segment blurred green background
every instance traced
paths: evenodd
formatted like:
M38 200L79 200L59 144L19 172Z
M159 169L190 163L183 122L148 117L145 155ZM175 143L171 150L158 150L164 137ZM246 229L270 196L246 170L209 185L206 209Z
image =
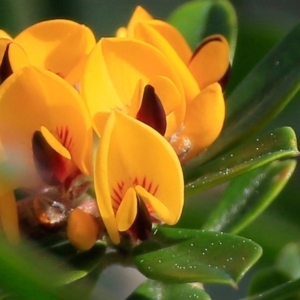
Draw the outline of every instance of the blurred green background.
M70 0L0 0L1 15L0 20L0 27L8 32L13 36L28 26L39 21L55 18L68 18L87 25L93 30L97 38L113 35L118 27L126 24L135 6L139 4L145 7L154 17L165 19L173 9L187 1L173 0ZM229 86L226 92L228 95L252 68L290 29L300 21L300 0L231 0L236 9L239 22L237 47ZM264 254L257 268L272 263L278 252L286 243L300 241L300 169L299 165L294 175L278 199L253 223L240 234L252 239L263 246ZM137 284L143 280L138 273L115 267L114 269L108 270L101 276L98 289L94 293L96 299L124 299ZM269 129L287 125L293 127L300 137L300 93L295 98L275 121L269 125ZM231 288L211 286L208 288L213 300L230 299L238 299L245 295L249 279L256 269L251 272L241 283L239 290L235 291ZM205 196L192 204L203 216L214 204L213 200L201 201Z

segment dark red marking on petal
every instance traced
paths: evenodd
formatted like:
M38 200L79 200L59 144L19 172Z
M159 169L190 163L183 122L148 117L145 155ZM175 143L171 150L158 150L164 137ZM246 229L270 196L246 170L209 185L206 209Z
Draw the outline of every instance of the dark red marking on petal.
M114 189L113 190L114 196L119 202L119 204L122 200L122 196L118 193L119 192Z
M146 177L144 177L142 183L142 187L145 188L146 188Z
M74 143L73 144L73 139L68 128L69 127L65 127L61 126L63 127L56 128L56 133L59 140L64 147L70 151L71 151L72 148Z
M133 182L133 185L138 185L139 184L138 181L137 177L136 177Z
M130 228L129 230L135 238L142 241L146 240L150 237L152 228L152 220L150 214L146 205L141 198L137 194L137 214L134 222Z
M67 173L67 167L64 158L58 153L49 145L44 137L40 131L35 131L32 138L32 144L33 158L37 172L38 172L44 182L50 185L58 185L62 183L66 177Z
M152 193L152 194L154 197L158 189L159 185L157 185Z
M6 47L2 60L2 61L0 65L0 84L1 84L13 73L9 59L9 48L10 44L9 43Z
M165 133L167 124L166 119L166 115L164 109L160 100L158 96L156 95L154 87L150 85L146 85L145 87L141 106L137 114L136 118L142 122L148 125L157 131L162 135L166 134Z

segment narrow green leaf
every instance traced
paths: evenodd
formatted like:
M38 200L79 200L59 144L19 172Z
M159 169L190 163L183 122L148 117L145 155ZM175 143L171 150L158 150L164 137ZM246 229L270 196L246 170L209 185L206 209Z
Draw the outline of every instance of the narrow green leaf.
M298 155L296 136L293 130L288 127L284 127L278 129L259 138L253 139L246 144L243 144L233 150L214 160L196 169L184 169L186 177L185 179L186 185L186 194L189 195L193 194L226 181L244 173L278 159L288 157L293 157Z
M278 286L279 287L274 288L262 293L260 293L256 295L244 298L241 300L282 300L289 299L290 296L297 295L300 291L300 279L296 279L298 280L290 281L288 282Z
M240 237L227 234L196 230L188 230L172 228L159 228L154 236L157 240L173 242L173 244L158 250L153 250L149 252L137 254L134 259L137 267L148 278L171 283L186 283L191 282L218 283L229 284L234 286L249 268L255 263L262 253L260 246L249 240Z
M231 181L221 198L218 206L213 211L203 228L204 230L223 231L233 233L237 233L245 227L252 221L273 201L283 188L292 174L296 166L296 160L288 160L286 161L276 161L241 175Z
M158 300L156 299L165 300L174 300L172 299L181 300L191 299L204 300L211 300L208 294L204 291L202 286L200 283L186 284L169 284L158 281L148 280L138 287L126 300Z
M217 0L213 1L209 0L197 0L195 1L190 1L180 6L174 11L172 12L167 21L178 29L186 39L192 49L195 49L200 42L207 36L218 33L224 35L229 42L231 50L231 58L233 57L236 44L237 34L237 19L234 7L232 5L229 0Z
M255 275L253 279L250 284L249 293L249 295L253 295L265 292L266 291L276 287L282 284L286 283L291 279L288 275L274 267L266 267L268 268L264 268L257 273ZM290 297L287 299L292 300Z
M218 154L247 138L259 130L266 124L272 120L287 104L293 97L299 89L300 85L300 54L299 50L300 38L300 23L250 72L227 99L227 108L225 125L223 130L216 142L204 153L195 159L191 164L195 167L200 165L210 160Z

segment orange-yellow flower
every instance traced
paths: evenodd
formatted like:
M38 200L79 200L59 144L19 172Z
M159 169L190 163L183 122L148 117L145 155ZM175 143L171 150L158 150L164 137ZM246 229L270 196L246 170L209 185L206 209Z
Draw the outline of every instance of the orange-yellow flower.
M147 85L153 86L156 94L160 100L164 109L164 113L167 120L167 126L165 136L170 137L173 133L179 129L183 121L185 113L185 105L183 89L180 79L176 71L160 52L152 46L146 43L136 40L117 38L102 38L95 47L88 58L81 83L80 89L89 109L93 119L95 129L100 136L103 132L104 125L111 111L117 108L136 118L142 104L142 99Z
M10 225L7 225L7 219L16 215L16 210L12 191L17 188L39 188L41 184L54 185L60 185L68 188L74 179L81 174L87 175L91 173L92 165L92 129L90 117L77 91L65 81L51 72L32 66L27 66L18 70L5 80L0 87L0 141L1 145L0 160L1 167L0 184L7 189L0 188L0 211L2 227L8 236L11 235L7 227L16 228L18 223L10 221ZM5 218L3 207L6 207ZM15 216L10 218L15 220ZM15 223L13 227L11 223Z
M117 36L124 36L137 39L150 44L155 47L164 54L167 59L175 66L181 79L185 91L187 110L181 130L174 134L171 142L178 153L184 159L189 159L209 146L218 136L222 128L225 115L225 106L221 88L217 82L222 83L226 81L230 65L229 60L229 46L225 38L220 35L214 35L207 38L199 45L197 49L193 52L177 29L164 21L153 19L151 15L141 7L139 5L134 12L128 24L127 28L120 28L117 33Z
M156 131L150 127L118 110L113 110L110 114L105 125L96 156L94 180L95 178L95 190L100 214L113 243L118 244L120 240L120 232L130 234L134 239L141 240L146 239L150 234L152 222L164 222L171 225L175 224L179 219L182 209L184 197L183 192L184 185L182 172L178 157L168 142Z

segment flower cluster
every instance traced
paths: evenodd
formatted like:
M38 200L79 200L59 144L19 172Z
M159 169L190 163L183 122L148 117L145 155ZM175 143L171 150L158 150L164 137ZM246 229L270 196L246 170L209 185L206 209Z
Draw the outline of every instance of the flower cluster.
M81 250L90 249L97 239L108 236L113 244L118 244L123 236L128 237L134 242L145 240L150 236L153 223L175 224L180 218L184 201L184 185L181 165L206 149L218 137L223 125L225 114L225 107L222 89L230 68L228 43L222 35L208 36L193 53L179 32L166 22L154 19L142 7L137 7L126 28L120 28L115 37L101 38L97 43L91 30L85 26L66 20L54 20L41 22L26 29L14 38L0 30L0 166L0 227L9 240L16 242L19 238L19 226L22 234L38 235L36 228L63 231L74 246ZM93 155L96 146L95 159Z

